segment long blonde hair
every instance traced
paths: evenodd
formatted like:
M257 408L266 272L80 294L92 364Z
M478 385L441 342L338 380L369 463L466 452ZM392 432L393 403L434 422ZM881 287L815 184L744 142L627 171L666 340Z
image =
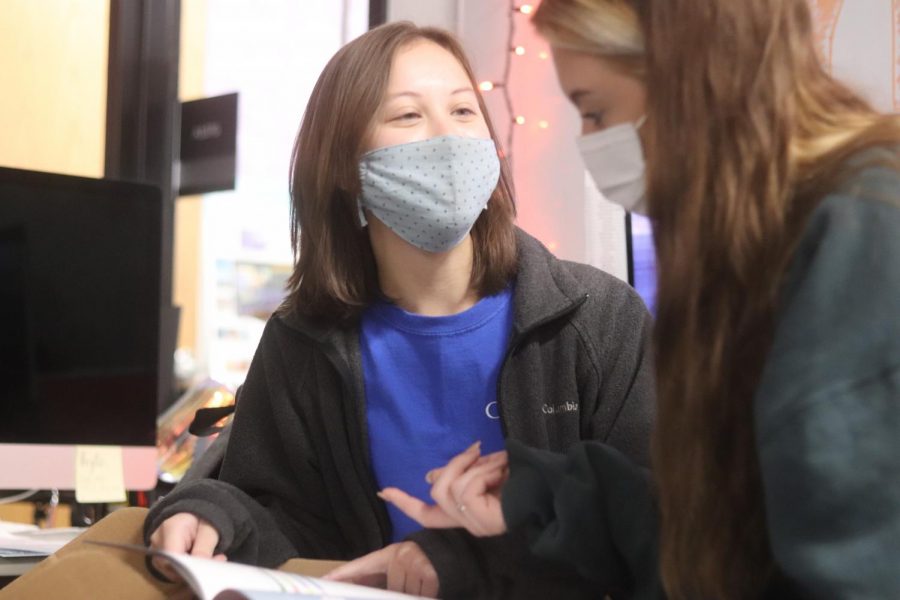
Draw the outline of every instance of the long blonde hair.
M828 75L816 55L811 17L805 0L544 0L533 18L538 30L554 45L596 54L645 80L647 88L646 156L649 215L653 222L658 268L657 320L654 337L658 372L658 412L654 443L654 464L661 518L660 559L663 582L671 598L755 597L777 574L770 549L754 432L752 403L773 334L780 285L807 218L816 205L848 175L847 157L870 146L900 143L898 118L879 115L860 97ZM643 47L643 70L633 71L635 46ZM630 31L610 31L631 22Z

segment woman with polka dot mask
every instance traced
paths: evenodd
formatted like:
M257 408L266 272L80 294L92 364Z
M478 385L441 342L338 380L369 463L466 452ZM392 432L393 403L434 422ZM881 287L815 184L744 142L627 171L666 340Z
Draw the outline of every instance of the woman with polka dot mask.
M443 31L396 22L370 31L341 49L326 66L310 98L294 149L291 178L293 242L296 260L285 303L267 325L240 397L219 478L183 484L150 510L145 530L152 546L271 566L292 558L349 559L370 553L350 571L336 571L333 578L368 583L426 596L479 597L505 590L518 595L593 597L593 589L567 571L525 557L515 536L485 543L465 531L428 531L378 498L378 489L398 485L427 499L426 472L477 441L488 452L502 449L508 437L560 452L582 439L605 439L641 464L647 462L653 386L646 343L651 320L641 301L627 285L591 267L560 261L514 225L515 209L507 171L470 67L457 41Z

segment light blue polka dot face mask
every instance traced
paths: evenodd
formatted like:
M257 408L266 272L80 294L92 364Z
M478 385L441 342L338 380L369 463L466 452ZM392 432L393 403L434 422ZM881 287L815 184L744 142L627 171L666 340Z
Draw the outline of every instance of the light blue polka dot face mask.
M491 139L480 139L452 136L443 136L421 141L382 148L364 154L360 161L361 196L359 202L361 224L367 225L362 208L367 209L394 232L409 243L429 252L445 252L457 246L469 232L495 189L499 178L500 165L495 145Z

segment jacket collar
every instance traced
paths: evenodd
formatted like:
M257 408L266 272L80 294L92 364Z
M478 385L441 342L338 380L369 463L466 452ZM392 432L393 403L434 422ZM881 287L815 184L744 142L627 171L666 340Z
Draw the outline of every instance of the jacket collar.
M515 295L515 311L514 326L517 333L521 334L539 325L574 309L582 303L587 294L586 289L564 263L557 258L537 240L522 230L517 228L518 264Z
M557 258L536 239L517 227L516 233L518 262L514 296L514 327L516 336L573 310L583 302L587 295L586 289L564 263ZM331 345L341 353L351 344L347 338L357 332L358 321L339 324L322 319L316 319L292 313L275 316L289 327L304 334L317 343Z

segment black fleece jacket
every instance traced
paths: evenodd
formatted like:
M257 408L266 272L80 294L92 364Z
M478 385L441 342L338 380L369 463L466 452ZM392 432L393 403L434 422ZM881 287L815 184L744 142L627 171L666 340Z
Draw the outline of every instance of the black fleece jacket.
M186 482L151 508L145 527L147 539L163 520L179 512L190 512L212 523L221 536L217 550L238 561L273 567L290 558L352 559L384 546L390 542L390 524L385 506L376 495L377 487L369 457L364 392L357 323L344 328L291 315L276 315L268 323L242 389L219 478ZM649 343L650 317L640 298L626 284L592 267L558 260L538 242L520 230L517 240L518 250L513 333L498 381L497 396L504 436L534 447L563 452L579 440L601 440L616 448L638 464L647 464L654 409L654 387ZM517 531L496 539L477 539L462 530L424 530L409 537L423 548L439 575L441 597L581 598L596 595L596 588L570 568L531 557Z

